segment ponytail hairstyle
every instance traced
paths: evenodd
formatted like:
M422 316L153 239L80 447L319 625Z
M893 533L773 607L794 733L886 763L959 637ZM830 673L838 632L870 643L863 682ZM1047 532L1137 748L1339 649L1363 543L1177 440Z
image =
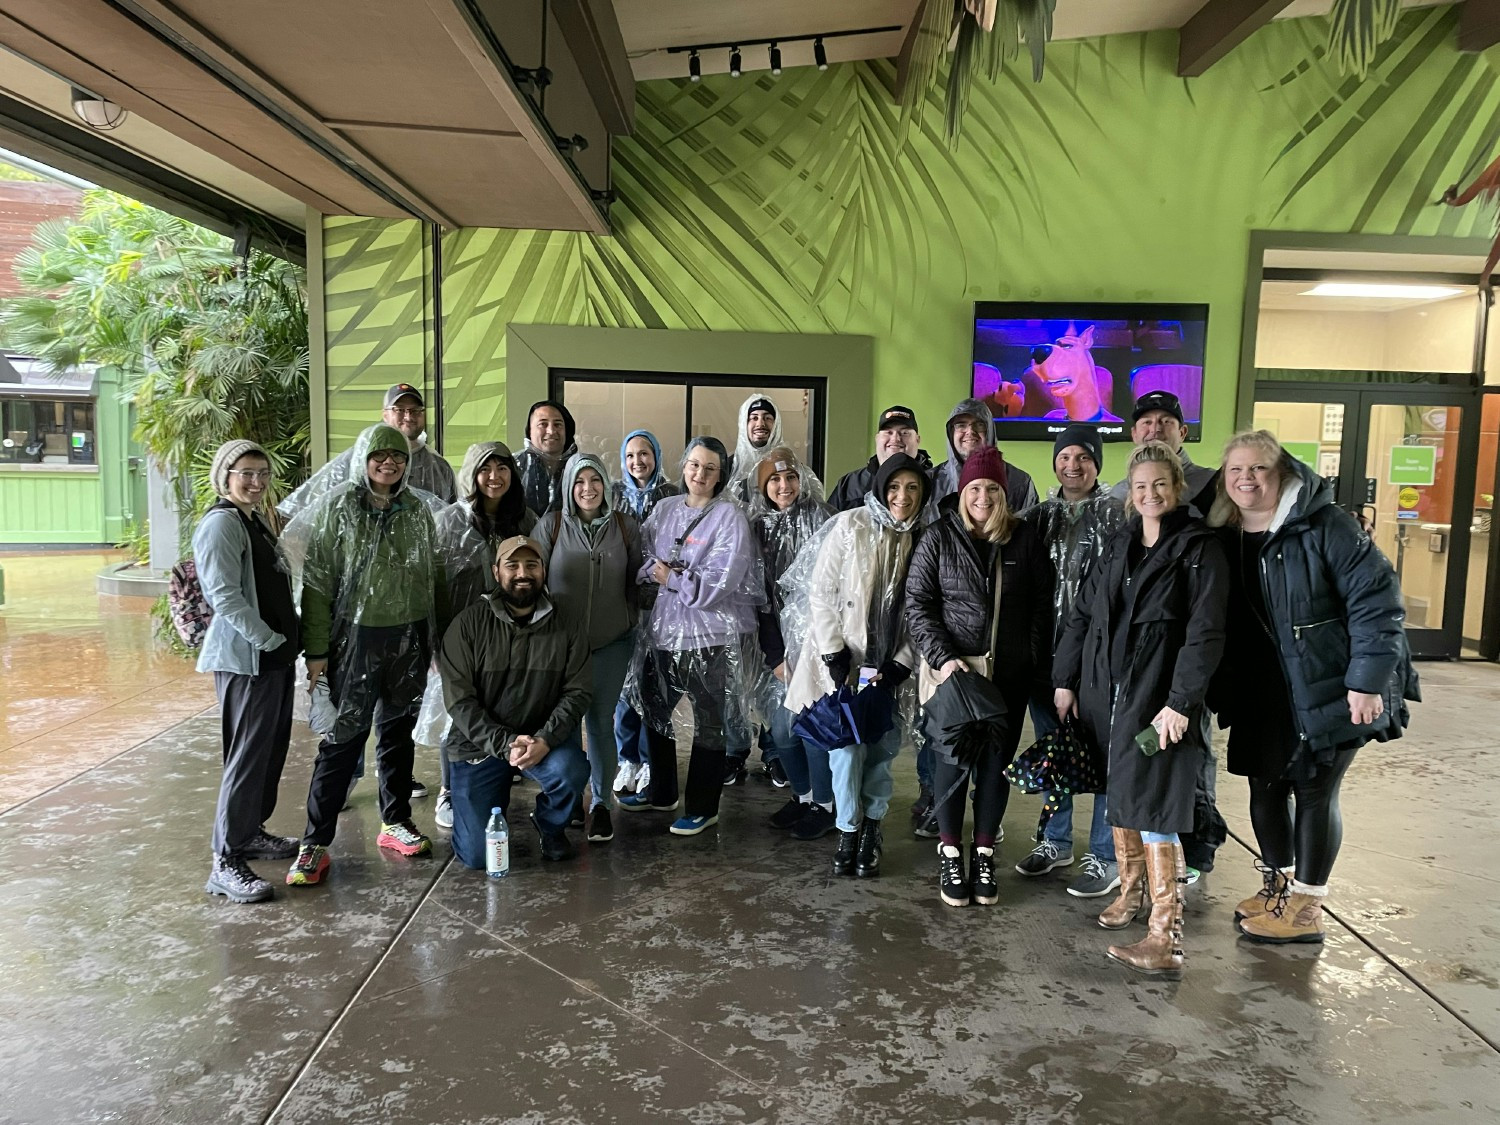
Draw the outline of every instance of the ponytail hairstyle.
M1148 442L1134 449L1127 463L1125 478L1127 485L1125 504L1127 512L1134 512L1133 493L1133 474L1138 466L1162 464L1167 467L1179 504L1184 500L1186 491L1186 480L1179 455L1169 446L1160 442Z

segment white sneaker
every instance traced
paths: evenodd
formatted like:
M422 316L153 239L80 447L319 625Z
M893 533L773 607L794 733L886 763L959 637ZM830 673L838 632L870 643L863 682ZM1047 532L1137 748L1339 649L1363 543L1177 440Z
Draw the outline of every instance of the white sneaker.
M438 796L434 813L434 819L437 826L446 829L452 829L454 821L454 814L450 795L448 789L442 789Z
M637 791L636 787L638 772L637 764L621 759L617 774L612 786L613 791L617 793L632 793Z
M635 781L635 792L640 793L646 793L649 788L651 777L651 770L649 762L645 762L638 765Z

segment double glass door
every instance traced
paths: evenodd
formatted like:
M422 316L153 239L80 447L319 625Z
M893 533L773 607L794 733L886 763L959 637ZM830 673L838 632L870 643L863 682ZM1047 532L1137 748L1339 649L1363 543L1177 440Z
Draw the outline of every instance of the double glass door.
M1276 434L1285 449L1333 484L1337 503L1362 520L1372 538L1396 569L1405 604L1408 636L1415 656L1457 657L1464 643L1465 595L1483 603L1486 585L1481 575L1477 589L1468 590L1469 558L1475 520L1475 477L1472 470L1478 456L1480 399L1478 390L1437 386L1343 387L1336 386L1260 384L1253 423Z

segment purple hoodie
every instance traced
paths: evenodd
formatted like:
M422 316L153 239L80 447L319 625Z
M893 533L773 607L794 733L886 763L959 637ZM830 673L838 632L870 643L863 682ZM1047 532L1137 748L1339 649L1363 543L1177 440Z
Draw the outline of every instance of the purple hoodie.
M652 612L650 623L652 645L661 650L684 651L728 644L756 630L756 607L765 598L759 558L747 520L739 508L726 498L718 498L706 509L688 508L686 495L661 499L647 520L642 536L643 565L639 575L641 583L653 582L651 573L657 560L670 563L674 558L686 567L659 590ZM700 514L703 518L678 549L677 541Z

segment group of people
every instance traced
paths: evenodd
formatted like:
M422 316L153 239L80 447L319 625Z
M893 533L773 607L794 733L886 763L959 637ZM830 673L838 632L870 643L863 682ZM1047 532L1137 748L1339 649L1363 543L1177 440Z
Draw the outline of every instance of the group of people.
M226 442L212 463L218 502L193 536L199 577L214 614L198 666L216 675L226 749L208 891L247 903L272 897L248 859L292 859L287 884L317 884L329 873L329 848L374 727L383 849L414 856L432 847L411 817L418 712L442 753L438 814L461 864L483 868L485 823L523 775L539 789L532 816L544 860L571 858L570 826L598 846L614 837L614 813L668 813L671 834L694 837L717 822L723 787L743 781L753 744L789 798L769 823L803 841L837 832L833 876L878 876L899 748L917 745L916 832L936 836L938 894L952 907L998 902L997 849L1026 711L1038 736L1067 732L1106 767L1075 896L1115 896L1098 921L1112 931L1147 916L1147 936L1107 954L1143 974L1180 974L1185 839L1213 853L1212 715L1228 730L1228 771L1248 778L1263 886L1235 909L1244 936L1262 942L1321 941L1323 900L1340 839L1339 784L1360 745L1400 736L1416 693L1395 572L1354 519L1333 504L1331 488L1260 430L1234 436L1217 471L1192 464L1177 398L1157 391L1135 403L1129 460L1115 490L1100 482L1104 445L1093 426L1069 423L1054 441L1055 489L1042 501L1031 478L999 453L994 422L982 400L960 401L946 422L947 460L934 467L908 407L881 412L869 463L843 477L830 493L783 440L773 399L754 394L741 406L735 454L713 436L691 440L670 483L655 435L636 429L622 442L618 480L599 456L578 452L573 418L558 401L534 405L519 455L498 441L471 445L457 474L422 442L426 414L420 391L401 383L387 392L383 419L279 506L283 528L267 509L271 462L253 441ZM301 839L266 833L288 747L297 655L304 655L318 746ZM1000 714L979 754L960 754L923 719L952 676L988 680ZM888 717L859 740L818 738L807 721L820 702L865 694ZM1017 873L1034 877L1073 863L1071 796L1063 794ZM688 738L688 774L679 787L678 738ZM680 727L682 700L690 703L691 735Z

